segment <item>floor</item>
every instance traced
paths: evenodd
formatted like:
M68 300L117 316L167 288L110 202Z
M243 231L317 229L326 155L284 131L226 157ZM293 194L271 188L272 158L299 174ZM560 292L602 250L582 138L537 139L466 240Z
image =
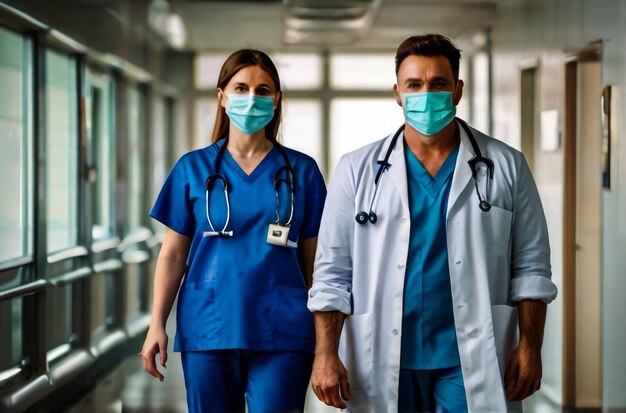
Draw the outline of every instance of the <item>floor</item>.
M138 412L173 413L187 413L185 391L179 353L169 353L168 370L164 374L166 378L164 382L160 382L145 373L140 359L133 357L126 360L111 374L107 377L88 395L67 412L72 413L133 413ZM562 409L552 406L540 393L525 402L524 412L541 413L560 413ZM313 394L309 391L305 413L324 413L339 412L340 410L327 407L318 402Z
M132 357L127 359L79 402L68 410L68 413L187 413L186 398L180 354L172 351L172 347L175 328L175 316L171 315L166 329L170 338L168 349L168 369L163 372L165 379L162 383L146 373L139 357ZM539 413L561 413L562 409L549 402L549 398L539 392L524 403L524 412ZM339 413L340 409L331 408L318 401L313 392L309 389L305 406L305 413Z

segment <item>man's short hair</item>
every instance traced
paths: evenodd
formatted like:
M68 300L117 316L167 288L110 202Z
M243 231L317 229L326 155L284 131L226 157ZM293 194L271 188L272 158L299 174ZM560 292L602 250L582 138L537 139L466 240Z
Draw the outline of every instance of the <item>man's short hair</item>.
M439 34L427 34L423 35L413 36L408 38L401 43L397 50L395 60L395 71L397 76L401 63L409 56L414 55L431 57L436 56L443 56L447 58L450 64L453 74L455 82L459 79L460 50L456 48L449 38Z

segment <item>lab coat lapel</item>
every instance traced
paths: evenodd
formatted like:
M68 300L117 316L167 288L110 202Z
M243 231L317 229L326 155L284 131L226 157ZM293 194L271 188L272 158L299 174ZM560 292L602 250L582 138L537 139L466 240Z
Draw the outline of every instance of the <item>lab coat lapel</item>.
M406 166L406 162L404 154L404 132L401 133L389 158L389 163L392 165L388 171L388 175L387 178L392 182L399 194L402 202L403 208L407 210L409 209L407 176Z
M468 137L463 127L457 123L460 130L460 144L459 151L453 175L447 208L447 215L453 209L459 197L470 182L472 178L471 168L469 166L468 161L472 159L475 155Z

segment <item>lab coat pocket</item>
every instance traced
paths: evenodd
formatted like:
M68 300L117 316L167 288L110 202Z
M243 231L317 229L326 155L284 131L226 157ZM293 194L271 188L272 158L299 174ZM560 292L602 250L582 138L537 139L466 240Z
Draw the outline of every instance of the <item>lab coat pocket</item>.
M339 354L342 361L347 370L351 390L362 390L371 395L372 386L371 381L373 370L372 339L373 332L372 319L372 314L363 314L361 315L353 315L345 319L339 347Z
M505 209L496 206L492 206L489 212L479 212L484 233L486 238L485 245L491 256L500 256L505 254L508 252L510 240L510 235L513 213Z
M203 282L184 284L179 294L177 312L177 330L179 335L184 339L213 338L215 331L215 293L214 288L208 287L209 283Z
M284 287L284 286L277 289L278 295L278 300L276 300L276 308L275 313L277 318L275 321L278 331L285 337L293 337L309 339L313 339L315 334L312 315L307 306L308 293L305 288Z
M505 369L510 358L517 345L518 339L518 320L517 307L506 305L491 305L494 338L501 377L504 377Z

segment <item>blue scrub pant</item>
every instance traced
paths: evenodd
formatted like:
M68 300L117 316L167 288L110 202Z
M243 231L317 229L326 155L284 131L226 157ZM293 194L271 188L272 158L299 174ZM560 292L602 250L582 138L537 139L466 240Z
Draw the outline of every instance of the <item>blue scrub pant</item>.
M399 381L399 398L398 409L399 413L462 413L468 411L465 390L460 366L450 368L430 370L419 370L401 369Z
M209 413L244 412L246 400L249 413L303 412L305 399L312 368L313 354L302 352L281 352L238 350L187 351L181 353L187 396L188 409L190 413Z

